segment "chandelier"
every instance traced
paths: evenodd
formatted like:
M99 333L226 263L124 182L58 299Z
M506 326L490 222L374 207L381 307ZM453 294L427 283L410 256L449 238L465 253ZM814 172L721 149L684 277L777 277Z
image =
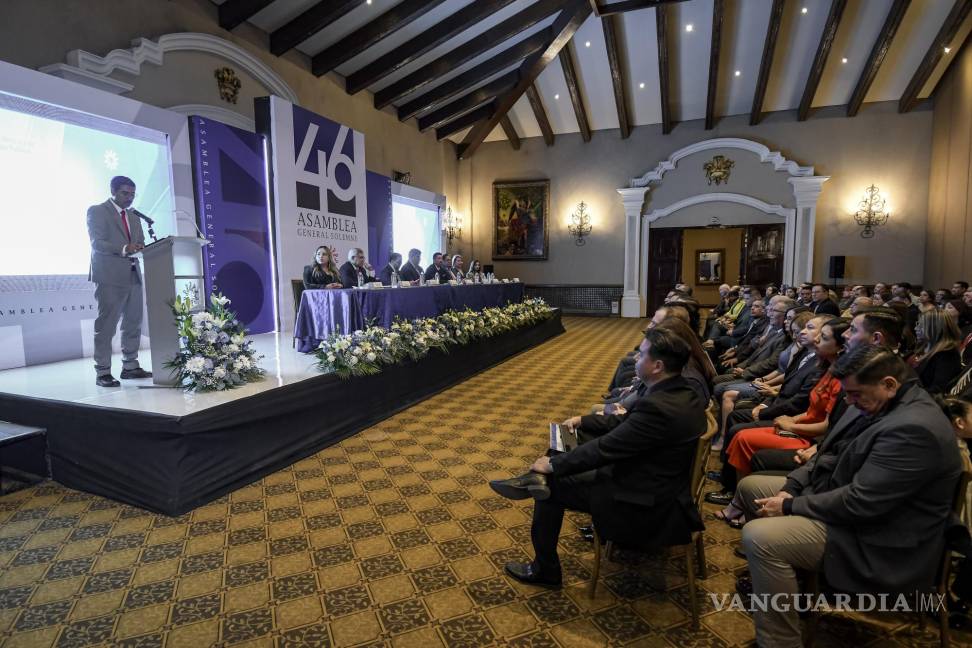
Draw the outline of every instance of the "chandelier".
M866 189L864 198L860 201L855 217L857 224L864 228L859 235L863 238L872 238L874 234L873 228L883 225L888 221L890 214L886 209L886 200L881 197L879 188L872 184Z
M462 218L461 214L453 212L450 207L447 209L442 222L442 231L446 233L447 238L450 245L454 239L461 238L462 226Z
M584 202L580 202L577 206L575 211L571 216L568 226L568 230L571 235L575 237L575 245L579 246L583 246L586 242L584 237L588 236L592 231L592 227L590 217L587 211L587 206Z

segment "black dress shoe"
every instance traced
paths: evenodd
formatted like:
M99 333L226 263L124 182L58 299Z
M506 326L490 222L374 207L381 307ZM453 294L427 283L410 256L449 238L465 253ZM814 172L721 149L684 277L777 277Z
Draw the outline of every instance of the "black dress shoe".
M705 494L704 499L706 502L722 506L728 506L732 501L734 496L734 492L724 491L713 491Z
M533 472L529 472L519 476L504 480L494 480L489 482L490 487L500 495L508 499L520 500L532 497L537 500L545 500L549 498L550 491L544 474Z
M510 562L505 565L506 573L521 582L551 589L559 589L562 585L562 579L559 574L554 578L541 574L535 563L524 563Z
M105 375L97 376L96 379L96 385L102 387L116 387L120 386L120 382L114 378L110 373Z
M139 367L134 369L123 369L120 375L121 379L134 379L151 378L153 374Z

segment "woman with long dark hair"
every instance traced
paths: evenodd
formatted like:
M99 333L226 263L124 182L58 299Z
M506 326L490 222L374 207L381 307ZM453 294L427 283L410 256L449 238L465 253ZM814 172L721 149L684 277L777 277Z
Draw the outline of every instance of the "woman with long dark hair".
M916 352L909 359L909 363L915 368L922 386L931 393L942 393L961 371L961 347L962 341L958 327L954 318L944 310L937 309L921 313L916 327L917 347Z
M319 246L315 252L314 263L304 267L303 276L304 289L342 288L339 271L333 259L333 250L327 246Z

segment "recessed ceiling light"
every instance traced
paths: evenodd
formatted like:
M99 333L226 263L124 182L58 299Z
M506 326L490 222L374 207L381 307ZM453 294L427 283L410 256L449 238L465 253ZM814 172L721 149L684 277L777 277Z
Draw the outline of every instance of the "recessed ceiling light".
M740 70L736 70L734 73L734 76L737 77L741 76L741 72Z
M590 41L585 41L585 47L590 47L591 45Z
M846 57L843 57L841 60L842 63L845 64L849 61L848 60Z
M366 0L366 4L369 5L373 4L372 3L372 0Z
M944 47L944 53L946 54L950 53L951 49L950 47Z
M692 32L694 28L693 24L687 24L685 28L686 32Z
M808 9L807 7L803 7L801 10L801 14L806 14L808 13Z
M559 100L559 94L555 94L554 97L555 100Z
M640 89L644 89L645 88L645 84L646 83L642 82L638 84Z

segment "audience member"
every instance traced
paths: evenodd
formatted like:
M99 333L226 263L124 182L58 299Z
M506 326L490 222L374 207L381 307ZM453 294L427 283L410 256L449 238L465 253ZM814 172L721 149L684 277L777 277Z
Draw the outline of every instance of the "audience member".
M807 305L813 313L822 315L827 314L836 317L840 316L840 307L828 296L828 288L822 284L814 284L811 288L811 303Z
M955 484L963 466L950 424L930 396L914 380L905 362L883 347L864 346L841 358L830 371L841 382L848 401L855 409L841 419L810 461L785 477L751 475L741 482L739 488L748 519L754 519L743 528L742 546L748 560L754 595L791 595L799 592L795 569L814 571L822 569L828 584L840 592L929 592L941 558ZM777 606L753 612L758 645L784 648L802 646L796 607Z
M952 298L951 291L943 288L935 291L935 304L940 308L944 308L946 303Z
M340 279L344 288L351 288L355 286L362 286L367 283L380 281L374 275L373 268L366 261L363 251L359 248L351 248L348 253L348 261L343 264L340 268Z
M921 314L916 331L918 347L916 352L909 360L909 364L915 368L921 385L932 394L944 392L961 372L960 334L954 319L943 310L937 309Z
M566 509L591 513L594 526L605 536L623 545L660 546L689 543L692 533L704 528L690 492L690 470L695 456L695 441L706 431L705 404L680 375L691 354L688 345L670 330L656 328L647 331L641 345L637 365L638 376L648 387L648 393L616 428L606 434L582 444L569 452L538 458L529 473L513 479L489 482L495 492L510 499L535 498L531 535L535 557L531 563L509 562L505 567L508 574L521 582L553 588L561 588L562 576L557 544Z
M314 263L303 268L303 284L305 289L342 288L340 273L333 259L334 251L327 246L319 246L315 252Z
M969 283L964 281L955 281L951 289L952 297L954 299L962 299L964 294L969 290Z
M408 251L408 260L401 269L400 274L400 278L405 281L414 282L418 282L423 274L423 270L420 264L421 256L421 251L414 248Z
M924 289L919 292L918 299L918 308L921 313L938 308L936 301L935 302L937 295L933 295L929 290Z

